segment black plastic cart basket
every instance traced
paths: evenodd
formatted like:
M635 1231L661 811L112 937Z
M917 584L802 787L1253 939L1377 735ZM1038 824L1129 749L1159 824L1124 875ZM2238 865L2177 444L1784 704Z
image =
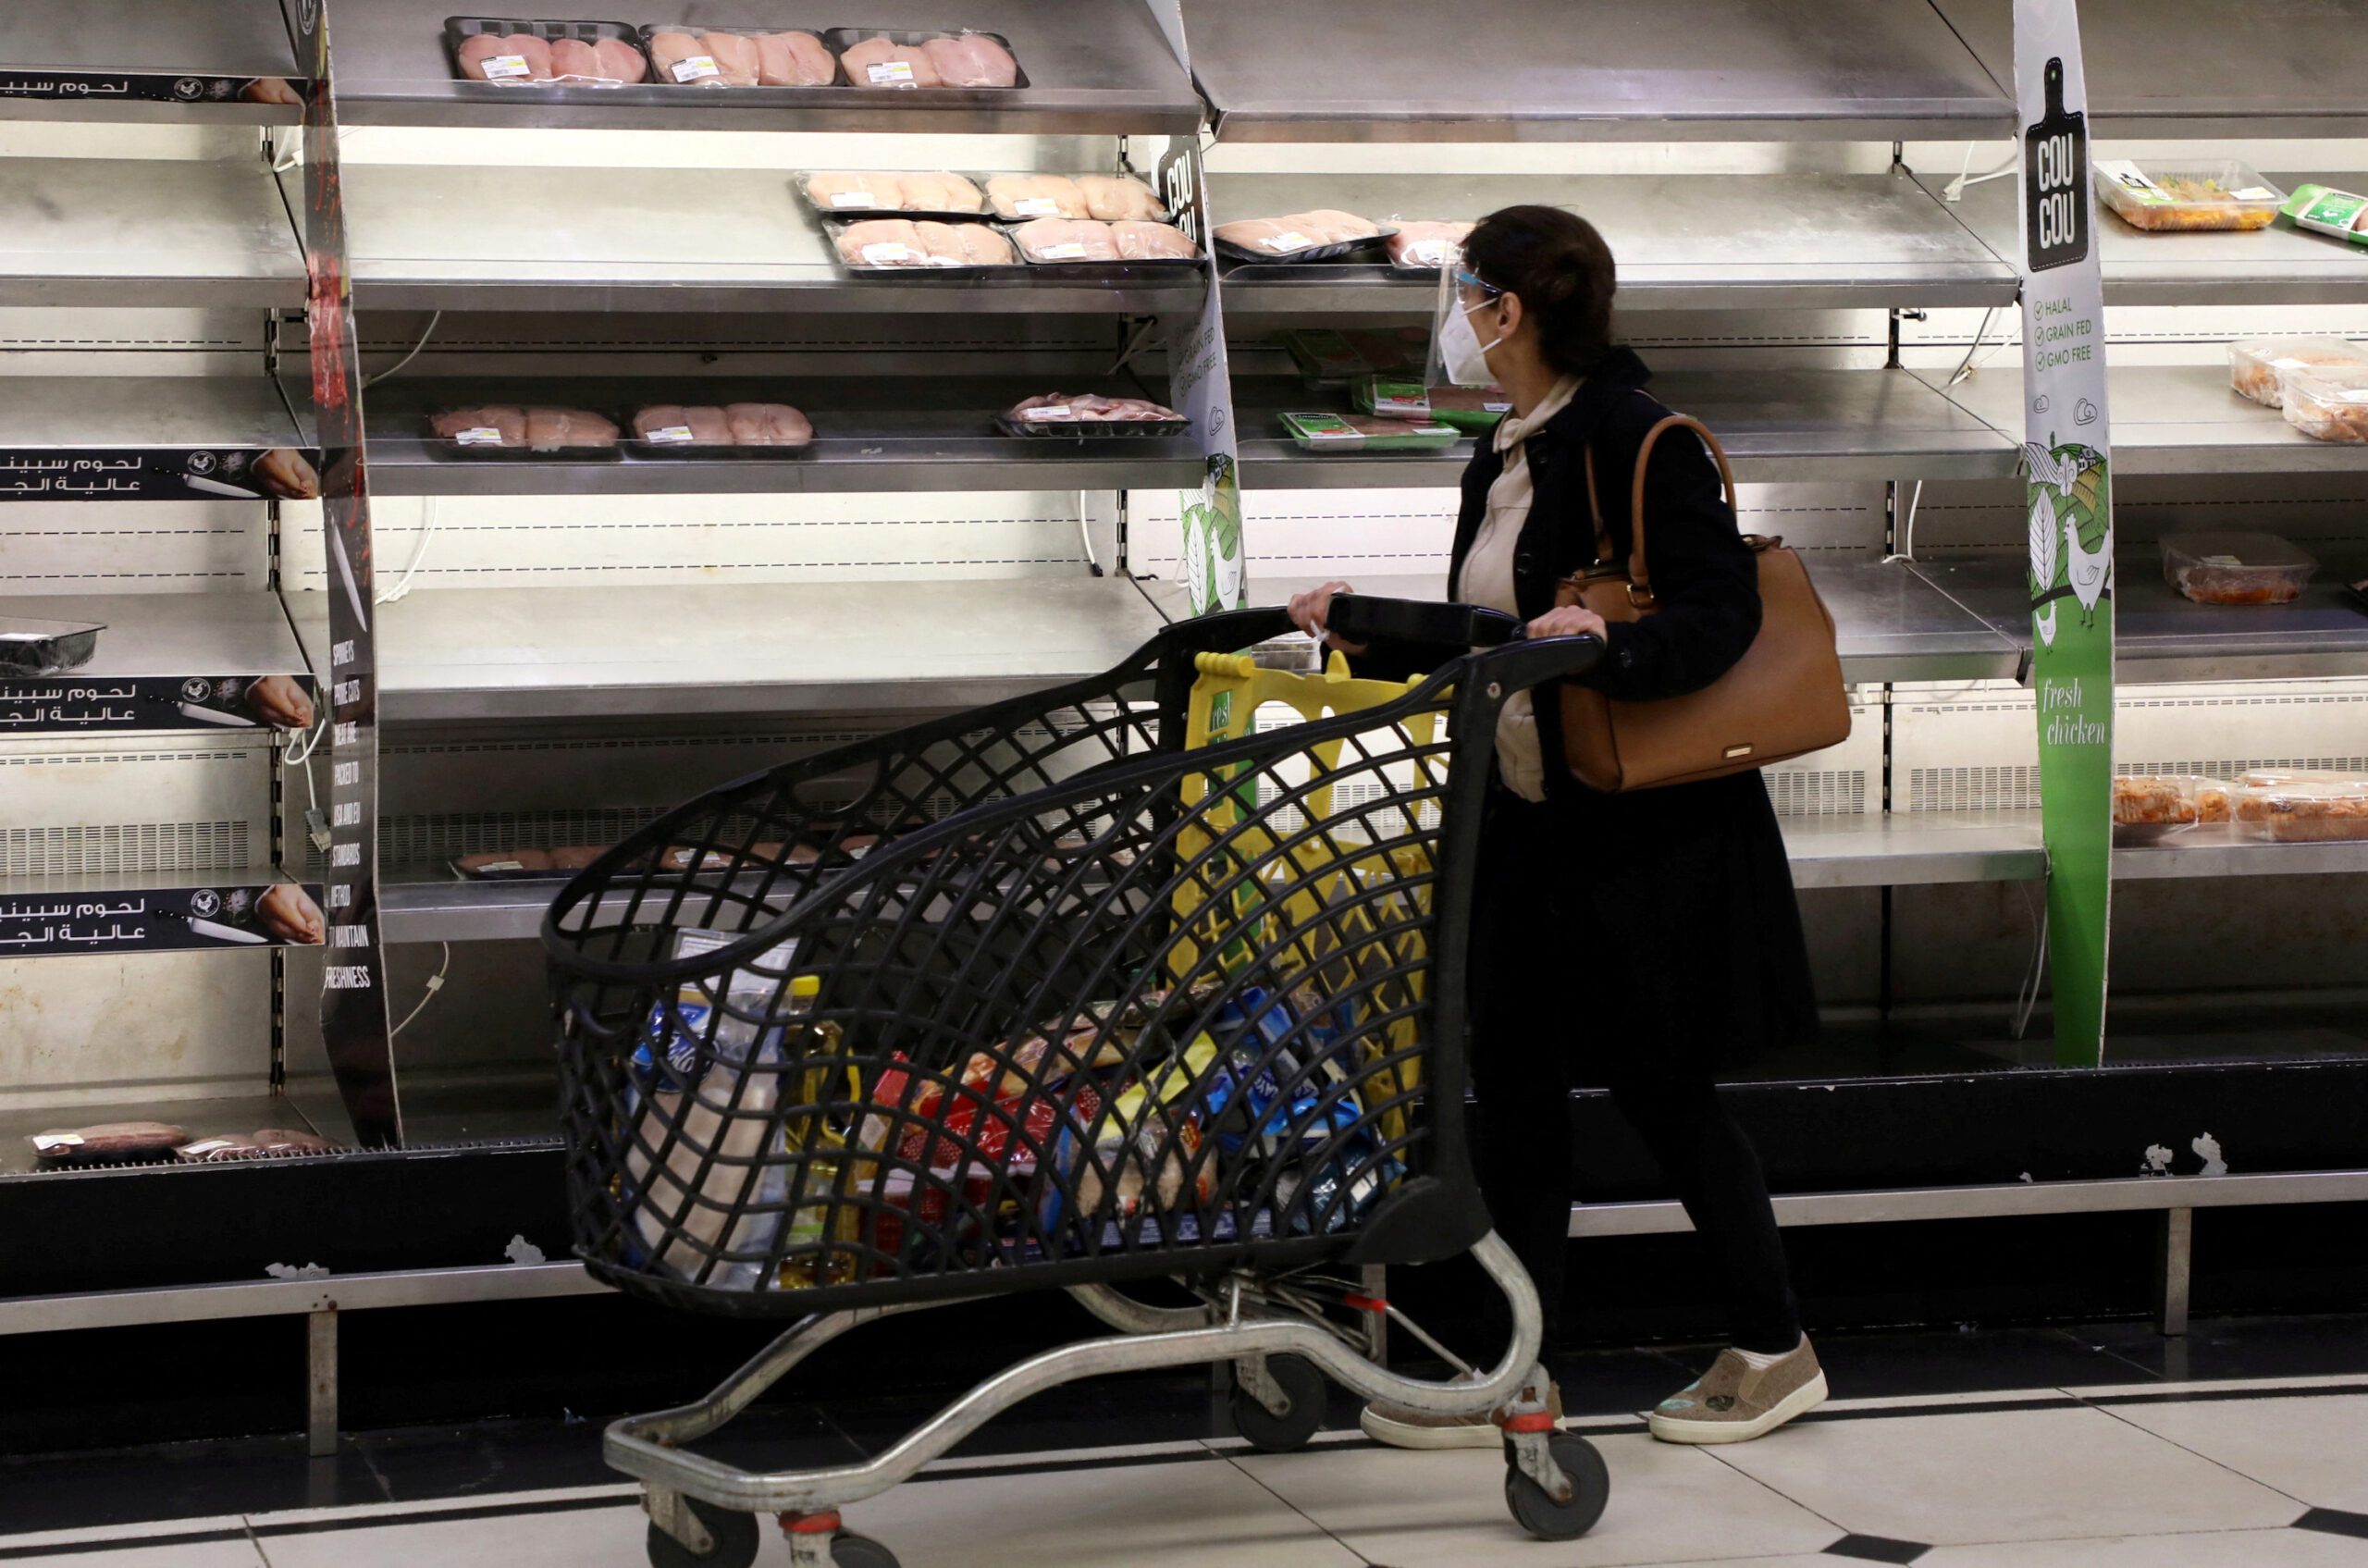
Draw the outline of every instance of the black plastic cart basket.
M1106 674L797 759L707 793L611 849L565 888L548 916L576 1246L593 1274L625 1291L697 1312L801 1319L704 1402L611 1426L609 1463L644 1481L654 1563L753 1562L758 1512L779 1514L799 1565L878 1568L894 1558L842 1525L840 1507L889 1489L1014 1401L1100 1372L1230 1362L1240 1432L1269 1451L1302 1445L1321 1421L1324 1374L1363 1396L1440 1414L1495 1411L1506 1433L1508 1503L1533 1534L1566 1539L1592 1525L1609 1490L1600 1457L1547 1416L1535 1288L1485 1217L1464 1139L1463 976L1478 821L1498 711L1512 692L1584 670L1601 651L1591 639L1521 642L1511 618L1465 607L1341 598L1334 626L1481 648L1412 683L1276 671L1238 652L1291 631L1279 611L1239 611L1176 624ZM688 1451L820 1344L861 1322L937 1303L1047 1286L1067 1289L1116 1333L1049 1352L992 1378L875 1460L822 1471L756 1475ZM1470 1250L1511 1302L1514 1341L1494 1369L1433 1383L1376 1364L1353 1314L1381 1310L1437 1350L1437 1342L1340 1271L1439 1260ZM1117 1286L1176 1279L1197 1305L1150 1306Z

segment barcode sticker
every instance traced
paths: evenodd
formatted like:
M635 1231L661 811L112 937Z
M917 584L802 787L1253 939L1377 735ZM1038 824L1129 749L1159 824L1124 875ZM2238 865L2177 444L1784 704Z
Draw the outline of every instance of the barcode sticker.
M1043 405L1023 411L1023 420L1030 422L1052 420L1067 420L1074 417L1071 407L1066 404Z
M455 434L453 438L457 445L464 446L487 445L499 446L504 444L502 435L498 427L477 426L462 429Z
M722 73L711 56L693 56L675 62L671 70L677 83L684 83L698 80L721 77Z
M1279 235L1269 237L1264 241L1265 246L1276 253L1310 248L1314 242L1295 230Z
M1014 203L1015 212L1025 216L1061 216L1060 205L1057 199L1039 196L1023 198Z
M2270 188L2260 186L2251 186L2232 191L2234 199L2243 201L2277 201L2280 193Z
M874 265L900 265L918 259L911 248L900 241L870 243L861 247L861 253L866 263Z
M523 56L504 55L488 57L482 66L484 77L489 80L497 80L529 77L532 73L527 61Z
M688 426L671 426L653 428L646 434L645 439L653 444L690 444L695 438L693 430Z
M1034 253L1039 261L1054 261L1086 258L1089 249L1082 241L1067 241L1042 247Z
M1408 247L1405 253L1410 264L1430 266L1443 266L1449 264L1460 254L1461 247L1449 241L1431 240L1416 241Z
M2099 160L2095 166L2098 171L2134 200L2150 204L2167 204L2173 199L2131 160Z
M912 62L906 60L893 60L870 64L867 68L870 85L917 86Z
M874 194L868 190L833 192L831 198L831 204L836 208L858 207L870 208L878 204Z

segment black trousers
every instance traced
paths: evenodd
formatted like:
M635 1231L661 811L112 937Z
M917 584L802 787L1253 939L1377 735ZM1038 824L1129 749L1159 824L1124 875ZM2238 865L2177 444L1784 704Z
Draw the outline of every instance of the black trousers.
M1757 1153L1714 1085L1712 1043L1689 1037L1686 1019L1623 1016L1617 982L1589 960L1588 929L1598 917L1574 895L1587 874L1585 855L1571 841L1561 811L1499 794L1483 832L1470 978L1474 1078L1480 1119L1474 1130L1475 1164L1491 1218L1538 1285L1551 1344L1566 1282L1569 1212L1575 1196L1570 1093L1574 1087L1603 1086L1673 1184L1705 1248L1718 1290L1729 1306L1731 1338L1742 1349L1776 1354L1794 1348L1802 1333L1783 1249Z

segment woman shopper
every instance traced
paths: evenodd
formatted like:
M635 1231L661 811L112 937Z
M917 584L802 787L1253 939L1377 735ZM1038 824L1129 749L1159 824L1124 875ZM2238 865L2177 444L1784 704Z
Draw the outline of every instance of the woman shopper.
M1593 792L1562 767L1557 698L1544 688L1507 703L1481 840L1470 974L1479 1177L1491 1216L1539 1286L1550 1344L1563 1291L1573 1163L1571 1087L1603 1084L1675 1186L1707 1252L1710 1288L1729 1303L1731 1341L1704 1377L1651 1414L1653 1435L1678 1443L1725 1443L1758 1438L1826 1399L1827 1384L1799 1322L1782 1247L1754 1146L1722 1104L1711 1076L1721 1058L1807 1036L1817 1018L1805 942L1778 821L1758 772L1620 795ZM1451 598L1519 615L1534 636L1595 636L1606 656L1583 680L1618 701L1679 698L1712 684L1743 656L1761 624L1757 569L1706 447L1681 430L1656 444L1646 476L1649 565L1659 611L1612 627L1584 608L1555 608L1556 585L1596 556L1586 470L1589 454L1615 559L1630 552L1630 479L1646 431L1670 412L1642 389L1649 373L1634 352L1610 342L1614 259L1593 226L1564 210L1523 204L1489 215L1470 234L1439 341L1454 380L1497 382L1512 407L1465 472L1449 578ZM1363 1423L1375 1439L1401 1447L1496 1446L1494 1424L1373 1406ZM1363 673L1407 676L1463 650L1399 644L1348 648ZM1293 621L1322 636L1338 581L1292 599Z

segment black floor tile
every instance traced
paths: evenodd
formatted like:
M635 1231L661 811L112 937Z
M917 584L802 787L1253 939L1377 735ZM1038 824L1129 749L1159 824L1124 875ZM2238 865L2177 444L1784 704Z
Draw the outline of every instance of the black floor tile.
M626 1479L607 1468L601 1459L599 1425L540 1420L509 1420L462 1427L445 1426L399 1429L356 1438L353 1446L375 1470L391 1500L405 1502L607 1484Z
M1932 1549L1929 1544L1856 1534L1844 1537L1823 1549L1826 1555L1899 1565L1913 1564Z
M2147 1373L2100 1348L2052 1329L2012 1327L1896 1333L1820 1334L1814 1342L1834 1399L1893 1398L1946 1394L2003 1393L2075 1386L2142 1381Z
M1051 1389L1001 1414L952 1451L959 1456L1003 1455L1060 1450L1202 1439L1231 1435L1221 1395L1214 1394L1207 1370L1101 1378ZM959 1396L957 1390L941 1394L902 1394L861 1401L833 1401L823 1407L830 1419L869 1455L883 1451ZM1345 1425L1354 1426L1355 1405L1349 1405ZM1328 1424L1339 1424L1337 1408Z
M2351 1537L2368 1539L2368 1514L2325 1508L2312 1508L2293 1523L2291 1527Z
M2165 1337L2147 1323L2115 1323L2071 1327L2066 1334L2133 1364L2146 1375L2176 1381L2350 1375L2368 1377L2368 1315L2195 1319L2186 1336Z
M1650 1409L1700 1375L1716 1356L1716 1347L1693 1347L1669 1351L1635 1350L1558 1352L1546 1358L1561 1392L1565 1415L1579 1417L1634 1414Z
M14 1534L303 1508L342 1506L386 1501L388 1494L365 1458L349 1441L334 1458L307 1458L302 1438L293 1437L164 1445L96 1453L66 1453L0 1462L0 1520Z

